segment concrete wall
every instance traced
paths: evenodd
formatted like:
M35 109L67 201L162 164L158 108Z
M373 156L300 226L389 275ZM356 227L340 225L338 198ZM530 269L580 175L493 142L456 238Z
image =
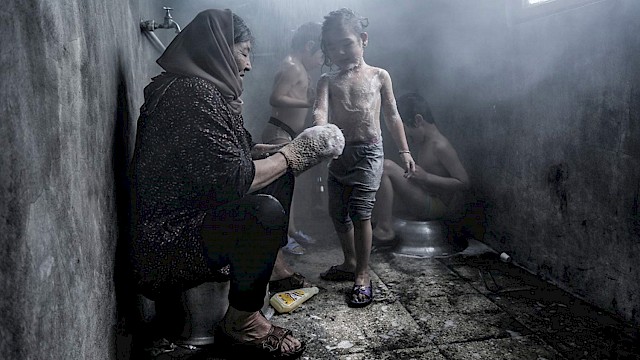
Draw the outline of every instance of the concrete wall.
M116 251L121 234L127 228L116 226L126 219L124 172L133 141L132 124L142 100L142 89L149 77L149 57L154 51L139 30L139 18L150 15L145 1L48 1L26 0L4 3L1 11L0 96L0 234L0 357L8 359L112 359L116 357L117 311Z
M517 263L590 302L636 323L640 323L640 269L637 265L640 258L640 219L638 213L640 185L640 46L638 17L640 13L640 3L631 0L585 2L567 1L576 7L555 9L561 2L534 11L520 8L518 2L478 2L431 2L415 38L421 48L413 54L407 68L416 69L410 81L430 99L441 128L452 140L471 175L473 188L469 196L469 211L486 225L471 230L497 250L509 252Z

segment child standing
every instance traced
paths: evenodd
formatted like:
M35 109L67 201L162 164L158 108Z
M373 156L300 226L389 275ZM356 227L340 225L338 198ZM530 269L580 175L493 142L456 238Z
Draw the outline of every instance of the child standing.
M402 164L407 175L415 172L415 163L409 151L401 119L397 110L390 76L386 70L368 65L364 62L363 55L368 42L368 34L363 30L368 24L368 20L357 15L352 10L343 8L327 15L322 25L322 38L321 43L327 65L335 64L338 69L322 75L318 83L313 115L315 126L330 122L342 129L346 142L343 154L337 159L332 160L329 167L328 189L329 193L329 210L343 250L344 263L333 266L320 276L326 280L353 280L354 284L347 304L352 307L363 307L371 303L374 295L368 269L372 238L371 214L382 175L384 154L381 134L380 113L382 109L386 125L399 149Z

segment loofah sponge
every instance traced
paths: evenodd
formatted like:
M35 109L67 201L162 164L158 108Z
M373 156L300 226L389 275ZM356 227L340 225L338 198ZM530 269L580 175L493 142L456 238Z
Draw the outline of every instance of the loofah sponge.
M330 157L335 158L341 154L344 148L345 142L344 136L339 128L333 124L328 124L311 127L306 129L288 144L278 151L285 156L288 165L293 171L296 176L311 167Z

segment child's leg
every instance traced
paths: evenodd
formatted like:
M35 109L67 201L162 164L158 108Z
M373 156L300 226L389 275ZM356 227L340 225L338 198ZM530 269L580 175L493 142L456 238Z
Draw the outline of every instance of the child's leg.
M291 236L298 230L295 223L295 217L294 215L298 207L296 204L299 202L300 195L299 194L300 190L299 189L299 184L295 184L298 185L294 187L294 192L290 210L289 224L288 231L289 236Z
M320 274L321 279L332 281L354 281L354 273L356 266L356 260L354 242L354 230L353 226L347 229L342 226L336 226L335 227L342 249L344 258L342 263L338 265L333 265L326 271Z
M328 179L328 186L329 214L331 214L333 224L339 239L343 252L344 260L342 264L333 266L328 270L321 274L321 278L328 280L336 280L353 279L353 275L356 265L354 242L354 231L353 224L349 216L347 204L351 190L343 185L332 176L330 175Z
M355 271L355 285L369 285L370 278L368 270L370 254L372 245L372 232L371 219L359 221L354 221L354 243L356 264Z
M371 219L364 220L354 220L354 243L357 262L355 274L354 284L347 302L350 307L363 307L369 305L373 300L374 294L368 267L372 241Z
M290 210L289 225L288 231L289 241L293 241L295 245L304 251L304 249L299 243L305 243L310 244L316 241L297 227L296 216L300 208L304 213L305 203L302 201L305 200L305 191L309 190L304 186L299 186L303 183L307 183L309 178L306 173L301 175L297 179Z
M356 269L357 260L356 255L357 251L354 245L354 228L352 227L349 231L345 232L340 232L336 228L343 252L344 259L342 264L338 265L338 269L347 271L352 272Z
M382 177L380 186L376 196L376 202L373 211L373 216L377 222L375 230L373 232L377 239L383 241L392 240L395 236L392 225L392 214L394 196L392 184L389 175L385 172Z
M331 214L333 224L339 238L341 246L343 251L344 259L343 263L336 268L346 271L353 272L356 265L354 245L354 231L352 223L348 213L348 202L351 191L349 187L344 185L333 176L329 176L328 182L329 198L329 213Z

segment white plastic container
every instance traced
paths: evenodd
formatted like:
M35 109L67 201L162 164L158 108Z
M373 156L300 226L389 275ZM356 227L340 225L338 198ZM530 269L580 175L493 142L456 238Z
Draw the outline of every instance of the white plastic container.
M281 292L275 294L271 297L270 302L274 309L279 313L286 313L290 312L295 309L299 306L304 302L320 291L317 287L311 287L309 288L303 288Z

